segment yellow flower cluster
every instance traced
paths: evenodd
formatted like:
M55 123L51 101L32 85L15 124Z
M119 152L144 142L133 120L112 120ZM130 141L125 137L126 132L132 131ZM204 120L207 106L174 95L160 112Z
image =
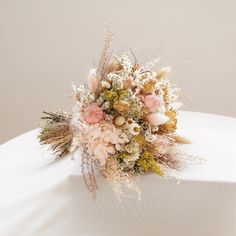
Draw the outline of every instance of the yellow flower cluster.
M161 167L157 164L157 162L154 158L153 154L151 152L145 151L140 155L139 161L138 159L137 164L140 168L142 170L145 172L149 170L151 170L157 174L161 176L163 176L163 172Z

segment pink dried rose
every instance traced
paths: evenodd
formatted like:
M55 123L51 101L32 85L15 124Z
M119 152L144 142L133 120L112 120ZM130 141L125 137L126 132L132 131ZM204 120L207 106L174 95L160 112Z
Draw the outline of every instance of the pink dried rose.
M83 113L82 116L85 122L89 124L94 124L99 122L103 120L104 118L104 114L102 108L100 108L97 104L93 104L89 106L88 106Z
M98 81L96 73L96 69L94 68L90 70L88 78L88 85L91 92L96 93L98 89Z
M162 105L163 102L162 99L154 94L149 94L151 95L146 95L143 100L144 100L144 104L145 106L149 111L150 112L156 112L158 108Z
M152 113L146 116L147 121L151 124L155 126L161 125L166 123L169 119L166 115L159 113L155 112L157 113Z

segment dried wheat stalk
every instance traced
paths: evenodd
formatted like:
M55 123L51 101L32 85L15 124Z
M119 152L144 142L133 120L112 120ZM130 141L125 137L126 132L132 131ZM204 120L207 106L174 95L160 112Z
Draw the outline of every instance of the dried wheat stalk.
M45 145L49 145L50 147L58 157L62 157L69 152L72 142L73 136L70 122L71 120L71 115L65 112L59 111L61 112L42 112L47 116L43 116L42 119L44 122L41 123L41 130L38 137L41 144Z

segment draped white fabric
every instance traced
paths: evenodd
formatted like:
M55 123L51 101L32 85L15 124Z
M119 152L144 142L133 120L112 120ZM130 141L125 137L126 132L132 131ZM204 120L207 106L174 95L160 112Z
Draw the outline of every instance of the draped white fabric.
M200 113L186 112L181 112L179 118L179 126L178 133L189 138L193 143L182 148L184 152L206 159L206 163L189 165L177 176L180 181L173 179L163 179L151 174L140 177L138 184L142 193L140 202L137 197L131 198L125 198L120 202L102 176L97 176L99 188L95 202L84 185L81 173L79 153L74 161L70 156L55 162L50 151L40 146L37 140L38 130L34 130L20 136L0 146L0 236L79 236L131 235L139 236L143 235L182 236L236 236L236 119L227 117Z

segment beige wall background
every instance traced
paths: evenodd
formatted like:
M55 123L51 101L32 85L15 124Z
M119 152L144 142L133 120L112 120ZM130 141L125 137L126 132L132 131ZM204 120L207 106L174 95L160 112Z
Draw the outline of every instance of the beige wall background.
M104 23L106 19L110 21L115 35L113 47L114 51L118 53L132 49L141 63L156 57L162 56L161 65L169 65L173 67L173 80L182 88L184 105L183 109L221 114L236 117L236 13L236 1L232 0L192 0L164 1L154 0L137 1L111 0L90 1L68 0L0 0L0 133L0 143L26 131L37 127L42 110L55 110L60 109L71 110L72 102L67 96L71 82L79 83L85 80L89 68L98 57L103 44L104 36Z

